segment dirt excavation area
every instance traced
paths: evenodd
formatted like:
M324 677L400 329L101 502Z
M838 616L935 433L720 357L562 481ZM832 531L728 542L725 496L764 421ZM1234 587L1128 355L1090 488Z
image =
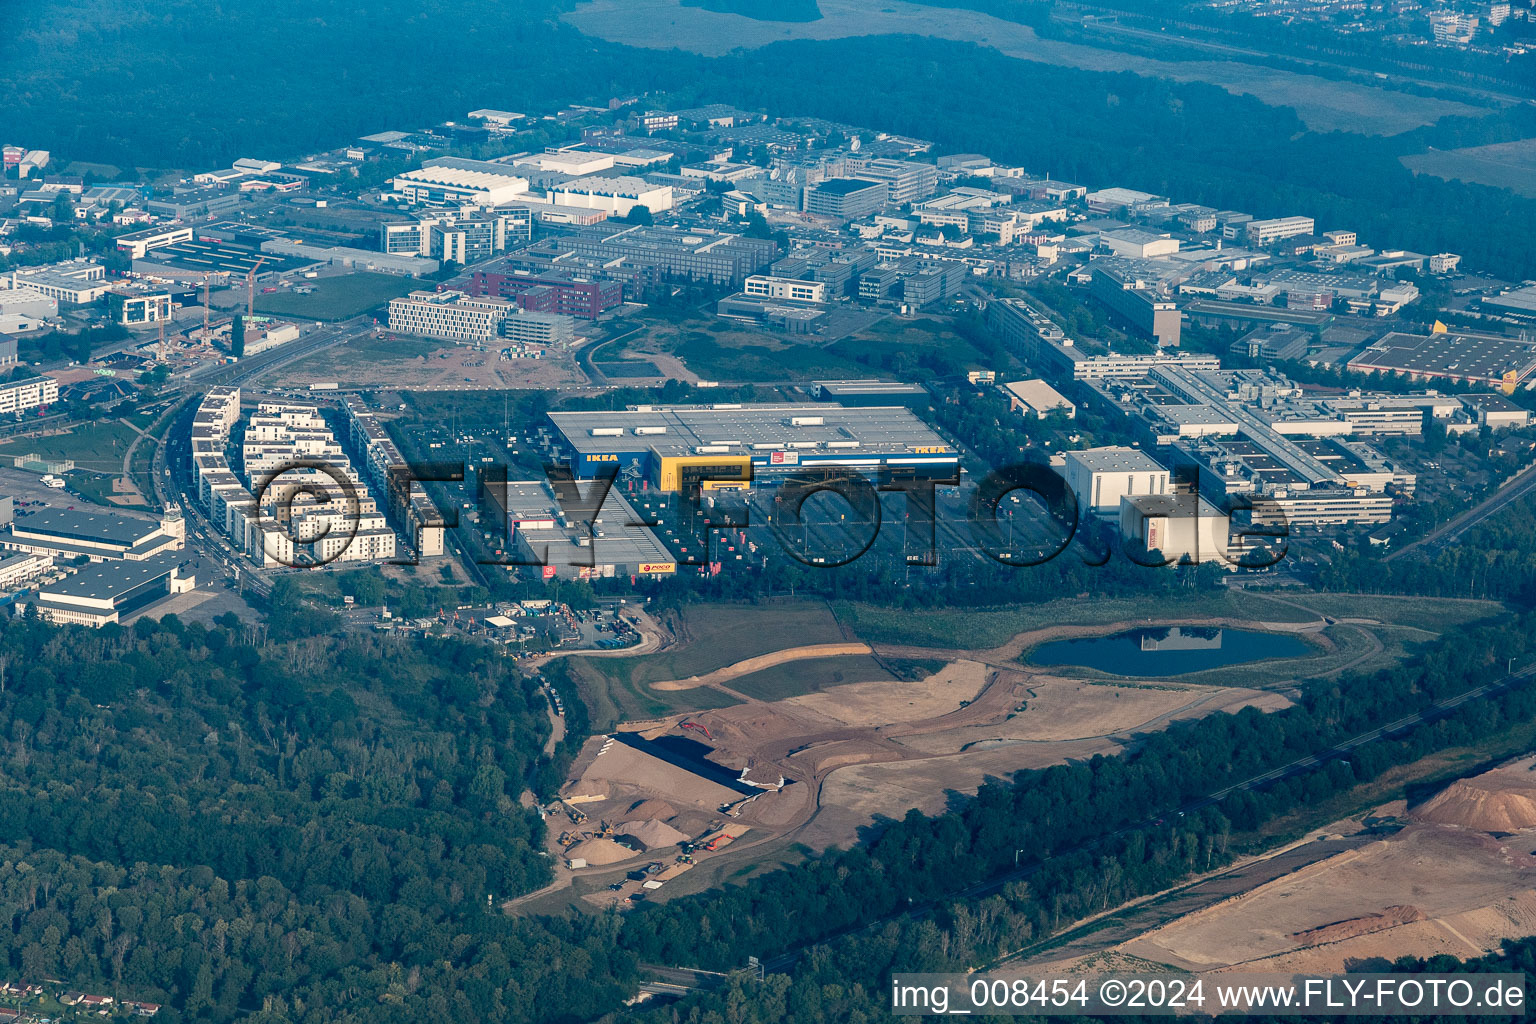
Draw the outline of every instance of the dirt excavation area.
M1503 940L1536 933L1536 758L1527 757L1449 786L1411 808L1401 801L1384 806L1363 820L1389 833L1168 923L1106 951L1109 956L1199 971L1241 970L1323 973L1341 971L1348 960L1376 957L1478 956L1497 950Z
M742 676L792 662L834 656L869 654L872 648L862 643L841 643L812 645L784 650L743 660L712 672L679 680L667 680L650 684L653 689L661 691L675 691L726 683Z
M1263 690L1194 684L1085 681L963 657L939 661L917 678L863 679L773 700L752 699L726 688L733 679L766 669L840 656L869 658L870 646L851 642L794 647L757 656L694 676L648 684L655 690L676 692L711 686L740 698L734 705L621 724L584 744L552 813L550 853L563 868L558 885L576 884L576 899L595 907L624 906L689 890L669 883L720 856L742 861L790 842L814 849L857 842L862 829L884 819L898 819L914 808L936 814L958 794L972 794L988 779L1117 750L1179 719L1249 706L1270 710L1286 706L1286 696ZM694 877L717 877L719 868Z

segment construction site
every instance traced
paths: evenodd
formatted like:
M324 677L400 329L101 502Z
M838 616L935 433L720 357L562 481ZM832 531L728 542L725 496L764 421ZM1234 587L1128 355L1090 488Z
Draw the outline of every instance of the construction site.
M1174 720L1250 706L1272 711L1290 703L1283 694L1230 686L1117 686L957 658L918 678L857 681L777 700L758 700L729 685L734 680L810 659L870 654L868 644L822 645L761 656L695 678L651 683L656 690L709 689L740 701L730 706L620 724L612 733L589 739L574 764L556 809L570 827L551 830L567 873L561 884L592 877L625 876L605 889L579 885L584 901L600 907L651 889L645 898L665 898L665 884L728 850L739 860L796 844L815 850L852 845L866 829L915 809L937 814L956 793L974 793L984 781L1022 770L1120 750L1139 733L1162 728Z
M1026 970L1149 969L1167 967L1198 972L1242 971L1324 973L1344 971L1349 964L1376 958L1451 956L1464 959L1495 952L1503 942L1536 932L1536 759L1530 755L1458 781L1417 802L1397 800L1328 827L1298 842L1218 873L1219 878L1180 888L1187 894L1232 879L1223 898L1197 905L1169 920L1156 921L1155 905L1179 902L1183 894L1163 895L1126 914L1126 928L1141 917L1149 926L1126 938L1121 927L1098 926L1097 934L1022 962ZM1268 863L1293 858L1300 867L1268 871ZM1254 885L1243 885L1243 875L1274 875Z

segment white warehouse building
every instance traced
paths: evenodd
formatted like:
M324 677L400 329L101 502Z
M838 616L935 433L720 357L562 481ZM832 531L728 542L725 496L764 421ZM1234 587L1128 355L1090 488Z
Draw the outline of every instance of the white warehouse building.
M1065 481L1077 498L1080 514L1120 515L1121 498L1139 495L1165 495L1171 492L1169 471L1143 451L1128 447L1105 447L1065 453Z
M644 206L653 213L672 209L675 203L672 186L655 186L638 177L628 176L588 176L550 187L550 195L555 205L602 210L613 216L626 217L637 206Z

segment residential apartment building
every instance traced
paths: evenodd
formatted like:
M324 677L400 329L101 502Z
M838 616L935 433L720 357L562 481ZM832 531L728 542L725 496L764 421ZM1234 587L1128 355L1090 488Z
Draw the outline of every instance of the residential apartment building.
M59 390L57 381L53 377L35 376L0 384L0 415L19 415L31 409L51 405L58 401Z

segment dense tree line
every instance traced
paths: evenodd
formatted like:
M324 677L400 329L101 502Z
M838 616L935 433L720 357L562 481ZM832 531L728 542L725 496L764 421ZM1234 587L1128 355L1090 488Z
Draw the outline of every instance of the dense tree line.
M11 72L0 84L0 101L15 133L79 157L135 165L212 166L255 151L279 156L337 146L379 127L378 97L388 97L388 122L409 127L456 117L496 96L498 105L542 111L582 98L604 101L619 93L669 92L672 105L718 100L756 109L864 124L878 110L878 128L933 139L946 151L977 151L1091 185L1118 184L1260 216L1311 214L1320 226L1350 227L1375 244L1464 253L1468 265L1516 278L1532 276L1536 261L1521 232L1536 216L1536 201L1507 191L1411 174L1397 159L1422 147L1424 132L1400 139L1309 132L1293 112L1211 86L1034 64L973 45L896 37L787 42L711 60L680 52L643 51L592 40L553 19L563 3L374 4L365 8L340 0L285 6L229 6L215 19L199 17L191 1L93 0L85 4L30 0L19 31L0 41L0 61ZM466 63L457 56L481 40L492 41L509 59ZM1028 96L1028 104L977 104L986 95ZM415 53L409 64L380 62L378 53ZM184 55L216 53L223 59L189 67ZM1511 115L1495 115L1498 132L1514 131ZM138 115L148 108L172 113L147 121ZM434 68L456 67L446 81Z
M1366 547L1342 552L1319 571L1318 584L1328 589L1351 592L1428 594L1437 596L1515 600L1528 604L1536 599L1536 532L1531 529L1532 516L1536 516L1536 500L1524 497L1468 530L1455 544L1423 554L1387 562L1383 549ZM1467 506L1463 505L1446 511L1463 512Z
M539 755L549 729L544 698L529 680L489 648L448 641L318 636L274 642L269 628L242 626L230 617L210 629L170 617L100 630L62 629L25 619L0 623L0 817L7 825L0 861L5 977L62 977L71 985L163 1002L169 1019L229 1020L266 1007L269 1021L394 1021L402 1014L466 1021L545 1020L574 1007L596 1013L615 1000L630 970L603 920L518 922L489 910L494 903L544 884L549 876L541 820L517 799L527 785L547 795L560 777ZM574 997L563 989L589 966L595 980Z

